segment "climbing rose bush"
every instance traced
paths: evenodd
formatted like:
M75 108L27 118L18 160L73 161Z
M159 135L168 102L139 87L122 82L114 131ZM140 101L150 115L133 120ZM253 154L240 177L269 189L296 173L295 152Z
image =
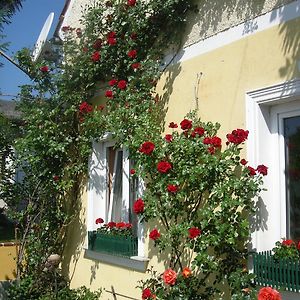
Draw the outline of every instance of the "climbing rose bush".
M193 111L179 122L180 128L174 120L169 125L164 136L155 136L149 141L143 141L137 146L135 154L138 166L137 172L146 178L147 188L143 196L143 212L138 212L139 217L146 221L154 221L159 227L149 229L150 246L158 247L162 254L169 254L169 258L166 262L166 270L161 274L151 271L151 278L140 283L142 290L148 289L159 299L220 299L224 297L230 299L257 299L257 292L253 287L253 275L245 271L248 257L247 253L249 230L249 217L254 211L254 197L258 195L263 177L267 175L267 167L262 164L256 167L250 167L245 159L241 155L241 146L247 139L250 133L246 130L236 129L229 133L224 140L218 134L219 124L203 123ZM224 295L226 288L229 292ZM209 280L213 276L214 280Z

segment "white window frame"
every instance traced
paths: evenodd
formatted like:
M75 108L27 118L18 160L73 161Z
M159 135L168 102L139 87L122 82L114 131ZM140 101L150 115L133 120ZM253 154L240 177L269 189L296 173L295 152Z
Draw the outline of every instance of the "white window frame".
M95 220L100 217L104 219L106 222L110 221L109 216L109 210L107 210L107 181L107 164L106 151L107 147L113 146L114 142L112 141L111 134L107 134L98 142L93 142L93 151L89 161L89 176L87 194L87 231L91 231L95 230L100 226L95 224ZM138 252L137 256L130 257L130 259L125 258L121 258L111 255L99 253L94 251L88 250L88 242L86 237L85 245L86 257L103 261L108 263L120 265L135 269L141 271L145 271L146 264L150 260L145 255L145 246L144 225L138 221L137 227L138 247ZM130 178L130 167L128 150L123 148L123 171L122 186L123 190L122 201L127 211L129 210L129 206L130 196L129 197L130 186L129 182ZM139 197L142 195L144 188L142 183L140 183L137 191ZM123 214L123 221L128 222L129 214Z
M257 215L252 221L251 248L258 251L270 250L274 247L275 242L286 236L286 213L285 190L285 184L283 152L283 137L280 133L280 121L284 117L299 109L300 105L300 79L295 79L290 81L246 93L246 115L247 129L250 131L247 146L247 158L250 165L255 167L260 164L264 164L268 166L268 176L264 177L264 186L267 190L261 192L257 200L257 204L259 211Z

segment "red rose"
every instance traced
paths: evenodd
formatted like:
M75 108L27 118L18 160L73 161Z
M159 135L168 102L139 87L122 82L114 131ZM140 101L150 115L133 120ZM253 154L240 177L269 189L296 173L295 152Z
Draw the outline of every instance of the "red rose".
M228 140L229 143L238 144L236 145L243 143L248 137L249 132L247 129L246 131L242 129L235 129L237 130L233 130L231 134L227 134L226 136Z
M136 173L135 169L130 169L130 174L133 175Z
M117 42L116 38L108 38L107 41L108 44L111 45L115 45Z
M297 249L300 250L300 240L297 245Z
M59 176L58 175L54 175L53 178L54 181L58 181L59 180Z
M273 289L270 287L264 287L260 289L258 296L258 300L280 300L282 299L280 294L277 290Z
M127 3L128 6L135 6L136 4L136 0L128 0Z
M112 79L107 83L111 86L112 86L116 85L118 81L116 79Z
M114 222L108 222L106 225L107 227L111 229L112 228L116 227L116 223Z
M91 105L86 102L82 102L79 107L80 113L84 114L89 113L90 113L93 109L92 105Z
M188 229L189 233L189 238L192 239L196 238L197 237L201 234L201 230L197 227L193 227Z
M289 246L293 245L294 243L294 241L290 239L286 240L284 240L282 241L282 245Z
M151 141L147 141L145 142L140 146L139 151L139 152L143 153L147 155L149 155L154 151L155 147L154 143L151 142Z
M110 31L107 35L108 38L115 38L116 36L116 32L112 31L111 33Z
M192 274L192 270L191 272L190 268L186 267L182 270L182 276L185 278L187 278L191 276Z
M117 85L119 89L123 89L122 90L126 88L127 84L128 83L124 80L120 80L118 83L118 85Z
M222 141L219 137L215 136L211 138L211 140L210 144L214 146L214 147L221 148L221 145Z
M177 128L178 126L176 123L172 122L170 123L169 124L169 128Z
M100 224L104 223L104 220L101 218L97 218L95 221L96 224Z
M209 137L205 137L203 140L203 144L207 144L207 145L211 144L211 138Z
M125 226L123 226L127 229L132 229L133 225L130 223L125 223Z
M135 59L137 56L137 50L133 49L135 50L131 50L127 53L128 57L133 58L131 59Z
M133 209L134 213L139 214L143 212L144 212L144 201L140 198L136 200L133 205Z
M126 223L124 222L120 222L116 223L115 227L116 225L116 229L117 228L121 229L126 227Z
M109 98L113 98L113 94L112 90L107 90L105 93L105 97Z
M131 64L131 68L134 70L139 69L141 66L141 64L137 62L138 63L135 63Z
M102 111L104 109L104 105L98 105L97 108L98 111Z
M244 159L241 159L240 163L243 165L245 165L249 162Z
M192 128L192 121L187 119L185 119L181 121L180 126L181 124L181 129L183 130L187 130Z
M198 135L201 136L203 135L205 131L204 128L200 127L196 127L193 132Z
M172 134L167 134L165 135L165 139L167 142L171 142L173 138Z
M250 166L247 167L249 172L250 176L252 176L256 175L256 170Z
M258 165L256 170L257 170L258 173L263 175L263 176L267 175L267 173L268 167L267 167L264 165Z
M172 193L176 193L178 191L178 187L177 186L172 184L168 184L167 188L168 192Z
M40 66L40 71L44 73L50 72L49 71L48 65L47 67L46 65L41 67Z
M94 42L93 47L95 50L100 50L102 45L102 40L100 39L98 39Z
M157 168L158 172L163 173L167 173L172 169L172 165L168 162L164 161L162 161L157 164Z
M156 228L152 230L149 234L149 238L155 241L156 240L161 236L158 230Z
M91 58L93 62L96 62L100 60L100 53L97 51L96 51L92 54Z
M167 269L163 274L163 281L166 283L164 284L173 285L176 283L177 274L174 270L170 269Z

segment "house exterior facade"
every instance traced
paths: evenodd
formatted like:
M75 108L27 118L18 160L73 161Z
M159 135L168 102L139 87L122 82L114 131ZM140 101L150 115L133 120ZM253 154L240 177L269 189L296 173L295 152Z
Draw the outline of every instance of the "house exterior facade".
M180 122L186 113L197 108L202 121L220 122L221 126L221 137L225 138L226 133L236 128L248 129L250 133L244 155L251 165L266 164L269 169L269 174L265 179L265 189L257 200L258 210L252 221L251 240L251 250L261 251L270 250L283 238L300 240L300 205L299 176L297 166L298 136L300 125L300 1L268 1L199 1L198 16L191 17L184 35L184 46L175 57L163 75L158 85L158 92L164 93L167 83L171 89L165 123ZM114 299L112 292L136 299L140 299L140 290L136 288L138 281L147 277L146 269L152 266L159 271L164 271L163 261L147 238L149 230L145 224L138 225L138 247L136 255L126 258L89 249L88 231L97 229L95 222L98 211L107 211L106 220L113 209L105 208L106 189L105 166L109 166L106 154L112 146L109 135L101 141L94 144L94 153L90 161L90 179L82 195L81 222L87 226L83 228L75 225L70 229L63 266L63 271L70 276L72 288L84 285L93 289L104 288L103 299ZM80 10L88 1L71 0L66 3L63 19L57 31L65 26L79 27ZM125 150L120 152L120 167L125 175L129 175L130 165ZM130 185L125 176L122 181L123 193L129 195ZM299 294L286 292L283 299L299 299ZM130 196L123 195L125 209L130 201ZM143 187L139 186L137 196L142 193ZM127 215L123 213L122 218L126 221ZM170 60L167 55L166 63Z

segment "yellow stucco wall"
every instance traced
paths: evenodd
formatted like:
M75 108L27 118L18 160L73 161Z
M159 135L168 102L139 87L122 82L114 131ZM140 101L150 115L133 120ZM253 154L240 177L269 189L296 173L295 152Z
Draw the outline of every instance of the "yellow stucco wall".
M194 96L197 73L202 72L202 76L200 80L198 93L199 101L199 114L204 121L220 122L222 126L220 136L224 138L226 133L236 128L245 128L245 92L283 82L300 76L296 61L300 59L298 44L294 40L298 35L297 30L300 26L300 19L296 19L249 36L232 43L171 67L165 74L159 84L158 89L162 93L170 93L166 116L166 124L172 121L180 122L188 111L195 108L195 101ZM77 224L72 224L69 234L70 238L66 250L64 271L69 274L72 288L84 285L96 290L100 287L110 290L112 285L116 292L140 299L140 290L136 289L137 281L148 276L143 273L111 265L85 258L82 248L85 241L87 201L87 195L84 191L82 198L82 215ZM162 270L164 260L159 261L158 257L153 255L148 265ZM114 299L111 295L104 292L102 299Z
M16 260L15 262L16 254L16 246L1 246L0 244L0 281L4 280L13 279L15 278L16 270Z

